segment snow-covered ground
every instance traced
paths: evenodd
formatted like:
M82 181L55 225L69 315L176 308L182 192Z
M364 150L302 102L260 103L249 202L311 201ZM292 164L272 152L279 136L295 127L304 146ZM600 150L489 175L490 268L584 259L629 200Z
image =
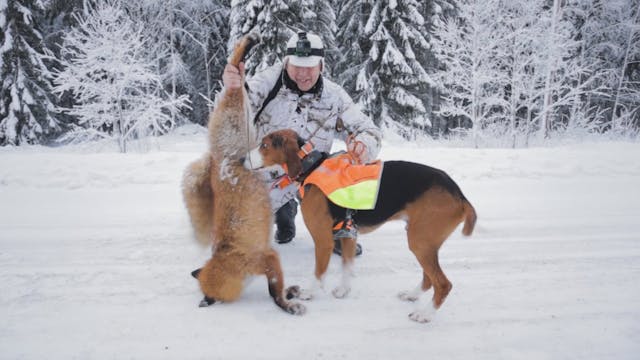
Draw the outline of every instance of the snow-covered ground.
M307 304L307 314L297 317L286 314L272 303L265 278L253 279L238 302L197 308L201 293L189 273L207 260L210 250L200 248L192 238L179 187L183 168L205 149L204 136L186 134L145 142L145 150L124 154L94 145L55 148L0 148L0 359L465 359L639 359L640 348L640 144L604 142L512 150L453 148L435 143L427 145L385 143L381 158L414 160L444 169L456 180L480 215L474 236L466 238L457 230L441 249L441 265L455 287L432 323L418 324L406 317L416 305L400 301L395 294L419 284L420 269L407 247L402 222L391 223L360 239L366 253L357 260L352 292L347 299L334 299L330 290L339 283L340 259L334 255L328 274L326 292ZM297 240L287 245L274 245L281 255L287 284L308 285L313 269L313 244L299 216Z

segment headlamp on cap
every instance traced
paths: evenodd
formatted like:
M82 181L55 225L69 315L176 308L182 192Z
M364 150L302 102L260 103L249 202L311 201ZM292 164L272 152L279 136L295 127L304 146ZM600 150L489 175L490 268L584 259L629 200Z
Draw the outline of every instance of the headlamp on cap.
M286 55L292 55L300 57L319 56L324 58L324 49L312 48L310 40L307 37L307 33L301 30L298 34L298 39L295 48L287 48Z

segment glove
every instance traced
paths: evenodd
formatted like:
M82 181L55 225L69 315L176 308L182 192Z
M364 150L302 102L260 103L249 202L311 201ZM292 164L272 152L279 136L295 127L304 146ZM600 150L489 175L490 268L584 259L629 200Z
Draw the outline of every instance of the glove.
M353 164L361 164L365 163L367 154L366 147L363 142L356 140L354 135L350 135L347 139L347 153L351 156Z

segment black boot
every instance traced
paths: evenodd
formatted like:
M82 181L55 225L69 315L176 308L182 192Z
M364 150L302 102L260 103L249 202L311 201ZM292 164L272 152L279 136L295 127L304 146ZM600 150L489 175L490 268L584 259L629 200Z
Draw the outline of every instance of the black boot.
M280 244L284 244L290 242L295 236L296 229L295 224L295 217L297 213L297 202L293 199L283 205L275 214L276 231L275 236L275 241Z
M357 241L357 234L358 236L357 225L353 221L353 215L355 211L351 209L347 209L345 215L345 219L341 221L334 225L333 234L334 242L334 246L333 253L338 255L342 255L342 251L341 246L342 245L341 238L351 238ZM362 248L360 244L356 243L355 256L360 256L363 252Z
M341 239L338 239L334 238L334 244L333 253L340 256L342 255L342 251L341 246L342 244ZM363 253L363 249L359 243L356 243L356 245L355 256L359 256Z

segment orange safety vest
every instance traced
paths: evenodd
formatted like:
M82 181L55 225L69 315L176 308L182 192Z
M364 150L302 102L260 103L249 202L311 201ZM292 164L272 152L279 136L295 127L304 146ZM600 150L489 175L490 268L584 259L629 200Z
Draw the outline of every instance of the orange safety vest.
M328 158L306 178L300 188L300 195L304 198L304 185L308 184L312 184L320 188L327 197L335 204L342 207L357 210L370 210L374 208L376 204L382 171L382 162L379 160L369 164L357 165L352 164L352 159L350 155L346 154L341 154Z

